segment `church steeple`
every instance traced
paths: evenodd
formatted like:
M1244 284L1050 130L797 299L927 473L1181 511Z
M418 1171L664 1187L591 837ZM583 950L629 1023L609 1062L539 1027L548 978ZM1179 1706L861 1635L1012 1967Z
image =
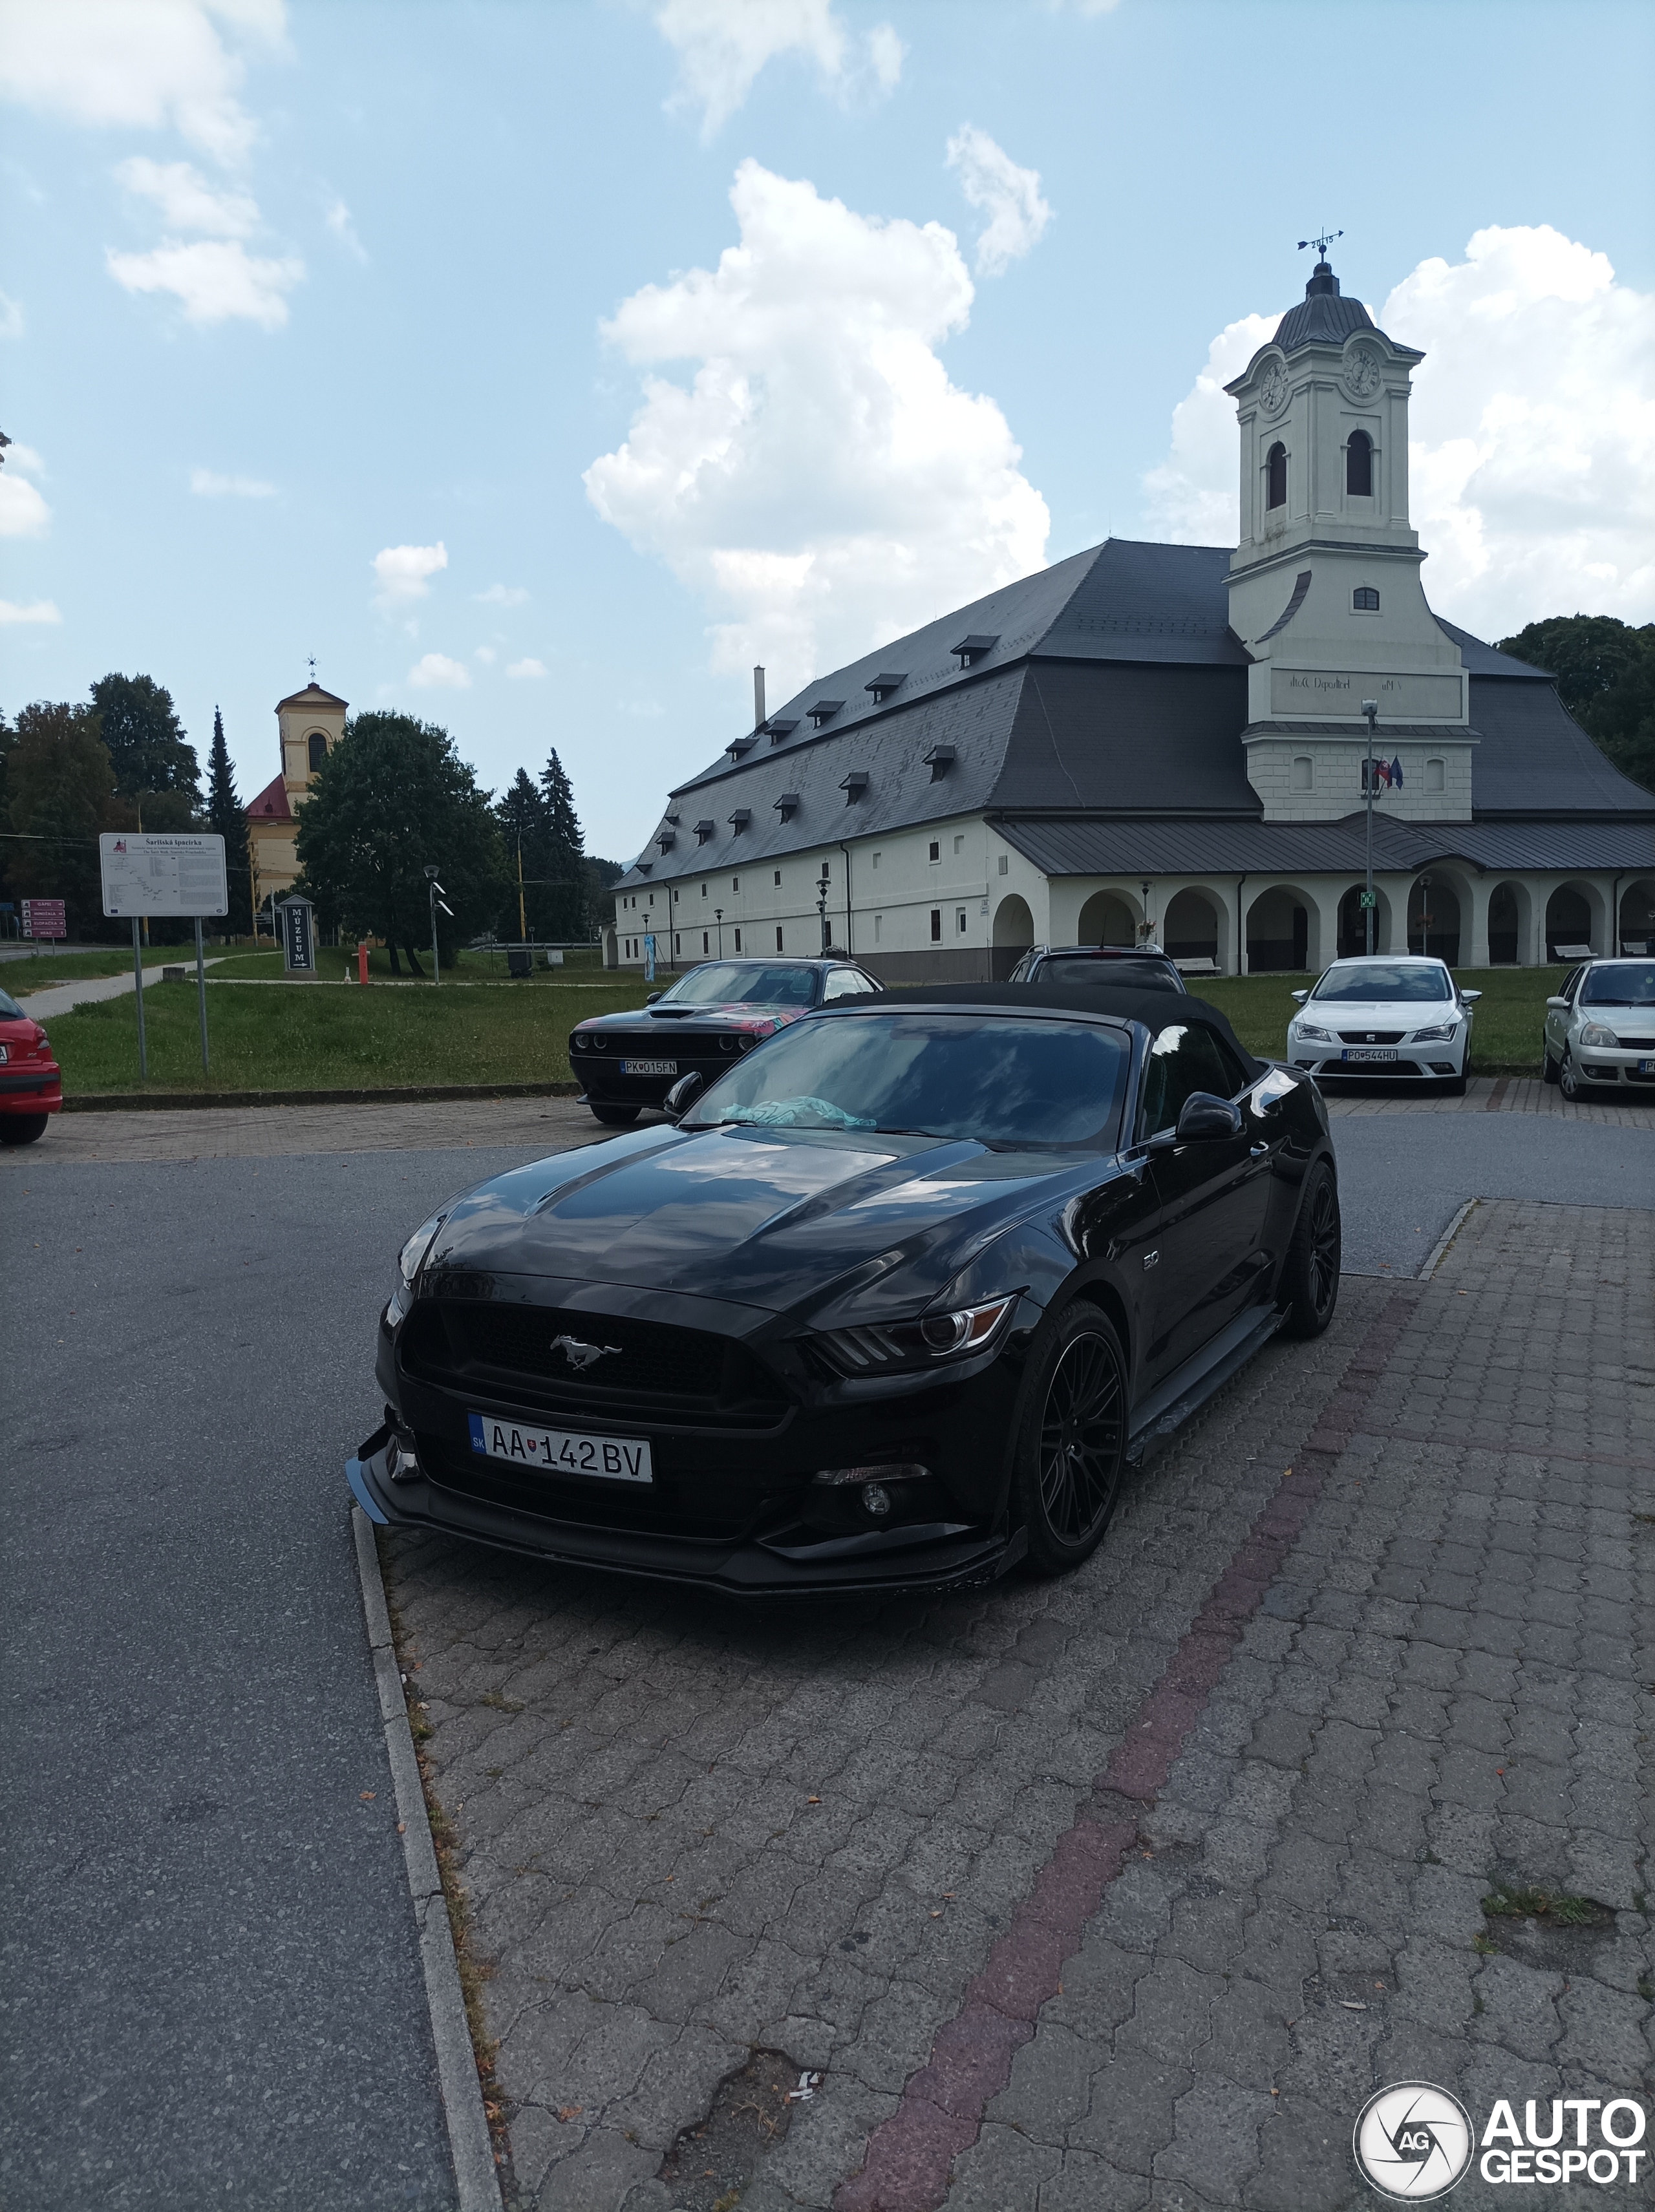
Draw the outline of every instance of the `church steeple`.
M1249 775L1273 814L1283 791L1326 790L1327 799L1287 807L1287 817L1345 812L1360 803L1360 784L1338 768L1337 742L1365 736L1361 700L1378 699L1383 721L1444 732L1465 725L1465 682L1459 651L1437 623L1425 599L1420 572L1424 557L1409 520L1408 454L1411 372L1425 356L1379 329L1360 301L1343 295L1323 240L1305 295L1227 390L1238 403L1241 528L1229 575L1230 627L1249 651ZM1314 738L1336 743L1327 760L1302 743Z

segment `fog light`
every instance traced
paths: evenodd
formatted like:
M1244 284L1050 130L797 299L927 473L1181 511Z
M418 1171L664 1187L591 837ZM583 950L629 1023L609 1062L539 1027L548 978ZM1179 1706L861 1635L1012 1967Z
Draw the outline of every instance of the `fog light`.
M1434 1061L1430 1063L1433 1073L1439 1075L1452 1076L1457 1072L1454 1063L1447 1061Z
M882 1483L871 1482L862 1486L861 1500L866 1510L871 1514L882 1516L890 1511L891 1504L891 1493Z
M921 1463L897 1462L818 1470L814 1479L815 1484L837 1486L861 1484L875 1487L897 1481L926 1479L931 1471Z

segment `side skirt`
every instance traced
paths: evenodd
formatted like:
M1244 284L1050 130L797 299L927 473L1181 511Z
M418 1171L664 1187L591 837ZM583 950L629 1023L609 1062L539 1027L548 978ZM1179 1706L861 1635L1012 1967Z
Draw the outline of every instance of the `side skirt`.
M1128 1464L1138 1464L1199 1409L1275 1335L1283 1324L1286 1314L1273 1305L1247 1310L1156 1391L1141 1409L1129 1438L1125 1455Z

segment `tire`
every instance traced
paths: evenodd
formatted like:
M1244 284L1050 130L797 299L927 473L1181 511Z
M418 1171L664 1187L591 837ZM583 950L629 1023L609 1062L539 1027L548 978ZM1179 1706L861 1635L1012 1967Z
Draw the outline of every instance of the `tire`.
M1097 1549L1112 1516L1123 1486L1128 1433L1128 1376L1119 1337L1106 1316L1086 1300L1076 1300L1057 1316L1032 1362L1019 1418L1013 1482L1014 1506L1027 1536L1029 1563L1037 1573L1053 1577L1075 1569Z
M1457 1076L1447 1079L1444 1085L1445 1095L1463 1097L1467 1093L1468 1076L1463 1073Z
M589 1102L591 1112L600 1123L611 1127L626 1127L636 1121L641 1109L639 1106Z
M1588 1094L1591 1087L1578 1073L1569 1048L1566 1046L1560 1069L1558 1079L1564 1098L1573 1103L1580 1103Z
M1314 1170L1304 1194L1284 1265L1277 1303L1285 1312L1284 1333L1301 1340L1313 1339L1326 1331L1337 1304L1342 1252L1342 1228L1336 1185L1332 1170L1324 1160Z
M9 1114L0 1117L0 1145L8 1147L22 1146L37 1141L46 1132L50 1116L45 1114L27 1115Z
M1559 1063L1549 1051L1543 1051L1542 1080L1545 1085L1555 1086L1560 1082Z

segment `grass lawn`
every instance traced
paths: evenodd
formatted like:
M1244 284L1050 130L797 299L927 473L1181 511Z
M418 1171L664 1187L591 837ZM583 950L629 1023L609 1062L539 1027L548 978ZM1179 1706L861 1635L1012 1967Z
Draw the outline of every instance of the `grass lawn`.
M443 981L505 982L510 980L504 947L490 951L460 951L452 962L445 957L441 971ZM599 946L566 951L563 967L549 969L538 964L528 981L538 985L602 981L605 975ZM277 951L247 951L224 957L212 972L217 978L279 980L283 976L283 956ZM323 980L356 975L357 960L355 948L319 946L317 950L317 974ZM392 976L387 951L380 947L369 952L369 975L374 982L412 981L405 962L399 976ZM430 985L430 952L428 947L419 949L426 986Z
M1538 1074L1546 998L1558 990L1567 968L1455 970L1460 986L1483 993L1474 1018L1470 1073ZM1292 990L1308 987L1312 978L1289 973L1241 978L1189 978L1190 990L1223 1010L1244 1043L1260 1055L1284 1056L1287 1024L1294 1009Z
M470 1084L568 1081L567 1036L575 1020L642 1003L636 982L620 979L606 987L565 986L517 992L464 986L368 991L298 983L278 988L210 988L207 994L211 1073L201 1070L195 981L192 973L184 983L152 984L144 994L150 1075L147 1085L138 1079L135 1006L129 996L82 1007L52 1019L49 1031L70 1093L332 1090Z
M15 997L62 983L131 973L132 956L130 944L122 947L97 948L58 954L33 954L20 959L0 961L0 989ZM193 968L194 948L192 940L189 945L143 947L142 957L145 968L186 961ZM214 948L207 947L210 957Z

